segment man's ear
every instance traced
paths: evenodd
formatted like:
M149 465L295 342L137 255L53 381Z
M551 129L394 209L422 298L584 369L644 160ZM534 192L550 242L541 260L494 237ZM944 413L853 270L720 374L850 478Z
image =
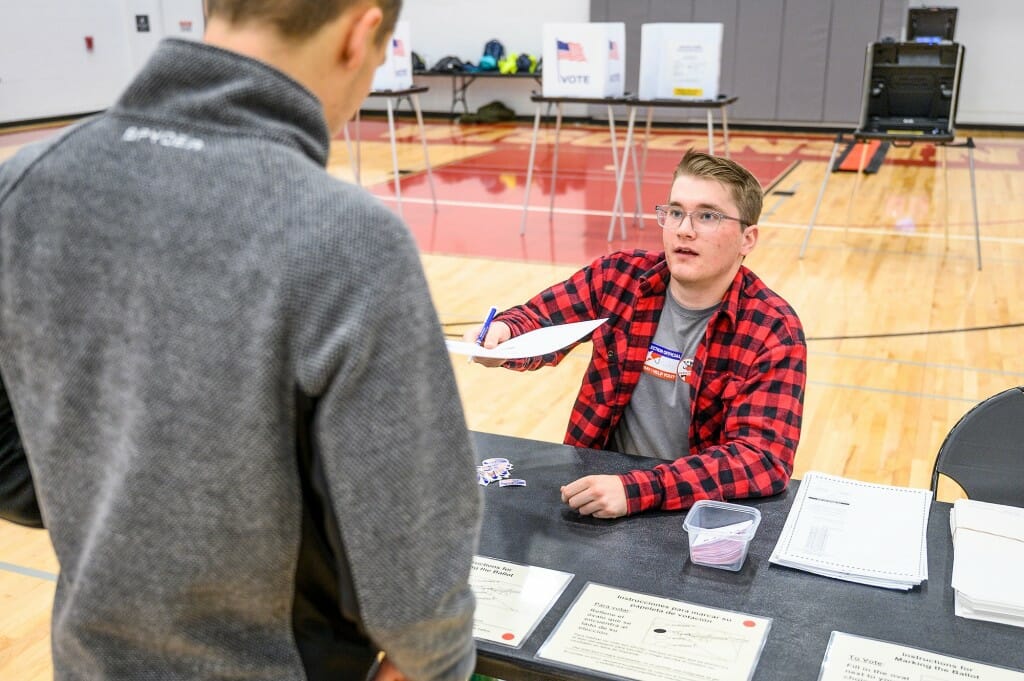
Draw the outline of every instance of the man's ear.
M744 257L754 250L759 236L758 225L748 225L743 231L741 237L740 254Z
M348 24L348 29L343 37L343 41L339 51L339 60L347 70L358 70L369 57L375 53L374 49L378 35L378 30L383 20L382 10L377 5L362 5L351 10L353 18Z

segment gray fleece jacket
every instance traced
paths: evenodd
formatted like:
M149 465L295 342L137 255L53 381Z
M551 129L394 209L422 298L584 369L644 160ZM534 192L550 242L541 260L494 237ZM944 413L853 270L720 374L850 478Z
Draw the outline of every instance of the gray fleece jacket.
M364 643L384 649L410 678L423 681L467 679L474 665L473 598L467 579L479 529L480 498L473 474L473 456L450 364L413 240L401 221L362 189L336 181L324 171L330 143L319 102L299 84L261 63L202 44L167 40L113 108L52 141L25 149L0 168L0 383L14 410L0 409L0 467L13 483L0 486L0 515L26 524L45 523L61 564L51 629L56 679L249 680L347 679L345 656Z

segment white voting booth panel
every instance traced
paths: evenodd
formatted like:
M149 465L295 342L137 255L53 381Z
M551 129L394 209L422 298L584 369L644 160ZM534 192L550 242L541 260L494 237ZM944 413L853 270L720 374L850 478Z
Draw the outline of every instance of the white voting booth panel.
M687 99L706 100L715 99L718 95L723 27L722 23L650 23L641 26L641 56L638 95L641 100L662 99Z
M579 97L590 98L621 97L624 92L625 23L552 23L543 25L543 58L542 91L544 97Z
M412 50L410 36L410 24L405 21L399 21L388 46L384 63L376 70L372 84L371 89L378 91L409 89L412 85L412 63L411 58Z

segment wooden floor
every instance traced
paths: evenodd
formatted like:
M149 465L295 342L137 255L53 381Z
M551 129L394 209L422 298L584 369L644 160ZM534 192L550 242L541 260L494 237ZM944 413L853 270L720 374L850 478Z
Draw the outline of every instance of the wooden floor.
M774 177L761 224L761 241L747 263L798 310L808 335L809 369L803 432L796 460L796 478L812 469L896 485L928 487L935 454L947 431L967 409L991 394L1024 382L1024 355L1020 353L1024 307L1024 137L977 132L977 188L983 269L977 270L971 196L965 149L948 150L948 174L944 175L934 149L925 145L890 150L878 173L860 180L852 173L832 173L805 259L798 257L832 146L830 135L735 133L731 142L735 157L785 162L788 172ZM550 222L544 172L539 175L526 238L518 237L529 126L461 127L438 121L427 128L440 206L433 212L419 140L405 124L398 144L403 175L403 212L424 252L423 262L445 331L457 337L491 306L510 306L570 274L595 254L615 248L655 245L660 237L648 209L644 230L630 224L628 237L607 244L610 169L603 159L600 126L571 128L562 183ZM25 530L0 521L0 680L39 681L51 679L48 626L57 565L44 532ZM525 374L453 362L470 429L559 442L590 351L583 345L558 367ZM644 177L645 206L662 200L671 167L685 144L702 145L702 131L659 130L651 145L653 170ZM363 179L373 193L397 209L391 185L390 150L382 125L370 126L363 149ZM330 171L343 179L352 177L345 145L339 140L332 154ZM0 135L0 161L27 138Z

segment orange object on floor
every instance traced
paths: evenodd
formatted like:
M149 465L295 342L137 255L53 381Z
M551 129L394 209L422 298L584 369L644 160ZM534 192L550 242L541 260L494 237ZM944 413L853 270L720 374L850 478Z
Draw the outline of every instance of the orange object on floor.
M850 143L844 152L839 162L834 169L834 172L839 171L857 172L859 167L862 156L865 153L865 170L872 160L873 160L881 145L881 140L872 140L867 143L868 148L866 153L863 148L863 143Z

